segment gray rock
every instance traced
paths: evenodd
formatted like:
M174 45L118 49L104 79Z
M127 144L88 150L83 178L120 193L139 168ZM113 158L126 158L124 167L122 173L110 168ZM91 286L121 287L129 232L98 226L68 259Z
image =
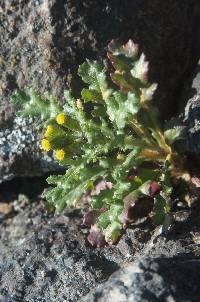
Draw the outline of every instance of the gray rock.
M107 282L91 293L84 299L79 301L90 302L150 302L198 302L200 295L200 259L197 259L189 257L178 257L176 258L169 258L141 259L133 263L129 264L112 275Z
M107 277L120 266L116 263L122 261L122 255L116 251L115 256L111 257L112 249L105 251L91 248L85 241L85 237L78 225L80 222L80 211L72 211L59 216L47 215L41 207L35 204L32 206L27 206L24 211L19 214L13 219L7 220L1 225L0 254L0 274L1 278L0 287L0 301L15 302L19 301L36 302L77 301L78 298L86 294L89 290L107 279ZM114 261L115 257L118 260Z
M185 108L185 116L184 120L187 126L187 130L188 146L187 148L189 152L196 154L198 157L200 154L200 94L196 94L195 96L190 99L189 100ZM199 88L197 85L197 89L200 89L200 85Z
M163 115L167 116L173 113L177 97L177 92L182 84L186 73L191 70L194 60L198 53L196 38L197 33L194 29L198 14L199 0L186 1L170 0L165 1L137 0L132 1L110 0L97 1L92 0L82 1L64 0L22 0L12 1L2 0L0 4L0 55L0 125L1 129L0 140L1 147L0 152L0 181L16 176L27 175L31 176L41 174L48 170L54 170L54 164L50 164L36 149L38 139L35 135L34 125L29 124L24 127L23 134L18 129L15 118L16 113L9 101L10 94L17 88L23 88L27 86L32 86L42 93L46 90L50 90L62 102L63 91L67 84L73 88L77 94L80 89L80 82L75 75L79 64L87 58L94 59L105 57L105 47L112 38L120 38L124 41L131 38L140 44L142 49L146 54L151 63L151 72L150 77L159 84L159 90L157 94L158 104L162 110ZM6 156L5 149L1 144L13 137L13 132L19 137L13 142L17 145L9 149L10 144L7 144ZM27 141L26 147L23 149L18 145L22 142ZM29 145L30 135L34 136ZM19 151L13 156L14 149ZM25 135L25 139L20 136Z
M42 153L40 146L40 137L37 132L34 128L32 119L25 119L20 117L16 117L13 122L11 126L5 129L0 129L0 183L8 180L14 177L21 176L25 177L28 176L39 176L50 171L62 170L53 160L52 157L47 154Z
M188 255L199 256L200 231L199 214L199 207L189 214L180 213L182 218L178 220L172 233L167 238L160 236L160 227L154 228L149 221L139 222L127 231L116 246L109 246L93 249L86 240L87 230L81 227L82 214L80 210L69 209L60 215L52 215L46 213L40 201L28 205L24 206L24 199L20 197L17 203L22 203L23 210L15 201L13 206L15 213L0 221L0 301L15 302L61 302L66 301L70 302L83 301L83 297L91 290L102 284L101 291L109 294L111 281L117 280L118 276L124 276L124 269L116 273L107 283L103 284L112 274L128 263L143 258L165 258L166 262L155 264L172 269L175 276L175 268L179 269L179 265L175 266L177 256ZM158 288L154 295L164 295L166 289L170 288L169 278L165 281L163 272L154 270L154 262L152 262L152 272L148 272L149 262L144 262L141 275L141 285L138 289L138 296L144 294L145 279L149 287L154 286L152 290L156 290L156 284ZM127 275L127 279L130 285L129 275L135 276L132 268ZM131 288L127 286L126 295L132 294ZM149 273L153 275L153 281L147 279ZM120 287L124 288L123 282L116 281ZM155 276L159 276L161 281L157 283ZM140 284L138 280L134 288ZM120 294L117 285L116 292ZM92 300L95 294L90 294ZM196 279L194 273L194 285ZM124 290L120 295L124 296ZM177 292L175 288L173 293Z
M191 96L195 96L194 95L200 94L200 61L199 61L194 73L193 76L191 88Z
M187 79L184 90L183 91L183 100L188 101L188 99L190 99L194 97L200 93L200 60L199 60L196 65L189 78L190 79ZM186 105L184 103L184 101L182 105Z
M198 158L200 154L200 60L195 70L189 80L188 80L183 92L183 100L185 100L186 105L184 105L184 110L182 105L180 111L184 112L184 121L187 127L187 134L188 142L187 151L196 154Z

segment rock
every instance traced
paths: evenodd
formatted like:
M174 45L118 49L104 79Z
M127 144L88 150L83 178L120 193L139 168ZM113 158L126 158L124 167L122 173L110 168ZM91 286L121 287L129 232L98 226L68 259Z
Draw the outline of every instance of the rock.
M80 212L76 210L60 216L47 215L42 209L40 205L33 204L32 206L28 206L13 219L7 219L1 227L0 252L0 270L1 274L0 297L0 301L5 301L9 302L20 301L38 302L45 301L77 301L78 298L86 294L89 290L107 279L119 266L116 261L121 262L123 257L118 251L114 252L115 256L111 257L112 249L103 250L91 248L85 241L85 237L78 226L80 219ZM117 261L113 260L116 257Z
M0 176L1 181L17 176L32 176L42 174L48 170L55 170L55 165L38 151L37 143L40 139L36 134L34 124L27 122L22 129L15 117L16 111L9 102L10 96L14 89L32 86L42 93L46 90L50 90L62 103L63 90L68 85L75 89L77 95L80 88L80 82L75 75L79 64L83 62L85 58L94 59L105 57L105 47L112 38L121 38L124 42L131 38L140 44L141 50L145 52L151 64L151 72L150 77L159 84L159 89L157 94L158 104L165 118L174 112L178 93L186 75L194 65L198 52L198 48L196 43L199 0L186 1L170 0L165 1L137 0L132 1L110 0L97 1L91 0L84 1L34 0L10 1L2 0L0 6L0 21L3 25L0 29L0 71L1 75L0 86ZM13 145L4 143L11 140L15 136ZM23 149L20 144L24 144Z
M88 302L125 302L129 301L140 302L158 302L162 301L173 302L198 302L200 295L200 259L189 257L178 257L174 258L168 258L142 259L129 264L112 275L109 280L81 301Z
M196 172L200 163L200 59L197 64L192 73L186 80L184 87L183 85L181 101L179 105L179 120L181 124L186 126L184 133L185 139L179 147L179 150L186 151L189 156L189 163L191 167ZM198 187L198 184L194 181L193 183Z
M32 119L25 119L18 117L13 120L12 126L4 129L0 129L0 183L11 179L14 177L22 176L21 177L39 176L46 173L50 171L58 171L62 169L53 161L52 157L47 154L42 153L40 146L40 137L37 132L34 128Z
M178 278L178 269L184 268L178 257L184 255L184 263L186 263L186 272L190 266L186 260L189 255L196 257L200 256L199 249L200 228L199 215L200 210L198 206L188 215L177 222L172 232L166 237L160 236L160 227L154 228L148 220L139 223L128 229L116 246L106 246L102 248L94 248L86 241L87 230L81 227L82 212L78 209L69 209L59 215L47 214L41 201L37 200L36 202L30 203L22 210L16 208L16 201L14 202L15 208L15 217L7 218L0 222L0 270L1 274L0 293L0 301L13 302L17 301L36 302L61 302L66 301L70 302L83 301L83 296L101 284L100 292L110 293L110 283L121 279L126 273L128 285L126 291L127 295L132 294L132 282L129 277L139 278L134 288L138 287L137 296L145 294L145 285L151 286L157 296L166 294L166 288L170 290L170 294L175 295L170 279L173 274ZM132 268L138 267L138 263L129 265L131 269L126 272L124 268L115 274L106 282L111 275L126 264L142 258L155 259L159 260L144 262L140 269L142 273L138 276ZM116 291L120 296L119 289L124 288L123 281L116 281ZM192 273L188 272L180 277L191 278ZM180 278L176 283L179 292ZM198 280L194 275L194 286ZM89 297L93 298L95 294L90 293ZM160 276L157 282L155 276ZM124 291L120 294L124 297ZM185 301L195 301L193 300L181 300ZM160 267L158 272L156 267ZM148 276L153 277L148 280ZM153 269L148 271L149 267Z
M181 111L186 104L186 112L185 114L187 118L188 112L189 114L188 109L189 109L187 105L188 100L189 100L200 94L200 60L199 60L189 77L189 78L186 79L186 83L183 90L183 94L182 98L183 100L180 109ZM191 101L188 102L191 103Z
M188 149L188 151L197 155L198 157L200 154L200 94L196 94L195 96L190 99L189 100L185 108L185 116L184 120L187 126Z
M198 94L200 94L200 61L199 61L197 66L193 74L192 79L192 83L190 89L189 96L192 97Z
M199 157L200 153L200 62L199 60L197 67L188 81L183 91L183 99L186 104L184 110L184 121L187 127L187 132L188 144L187 148L188 152L192 153L197 156L197 159ZM183 105L180 109L183 113Z

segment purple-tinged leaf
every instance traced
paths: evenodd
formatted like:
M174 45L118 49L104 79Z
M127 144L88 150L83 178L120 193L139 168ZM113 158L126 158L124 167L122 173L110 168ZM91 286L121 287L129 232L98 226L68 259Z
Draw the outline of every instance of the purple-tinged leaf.
M160 192L161 188L161 187L156 181L152 181L149 186L149 196L152 197L153 197Z
M125 55L127 57L131 58L135 58L138 54L138 49L139 51L138 44L136 44L130 39L126 44L121 46L120 42L116 40L113 40L109 43L108 48L109 52L113 53L115 55Z
M83 218L83 225L85 225L90 226L95 224L101 212L98 210L91 210L85 214Z
M153 197L158 193L160 192L161 188L159 184L155 181L146 181L146 182L142 184L139 188L139 191L143 194L148 196Z
M131 168L129 171L128 175L128 179L129 181L133 181L134 180L137 175L138 177L138 169L134 168Z
M126 199L124 209L121 215L120 216L120 221L123 225L124 228L127 228L130 222L135 221L140 218L145 217L149 215L153 208L153 199L147 196L138 197L140 196L127 200Z
M200 178L196 177L192 177L191 180L192 184L194 184L196 188L200 188Z
M87 239L92 246L97 247L101 247L105 245L106 244L105 237L102 231L98 228L97 227L96 225L92 225L88 236L87 235Z
M112 183L110 182L108 182L104 179L99 182L97 184L91 193L91 195L99 195L102 190L107 190L107 189L111 190L112 188Z
M127 57L134 58L138 55L138 51L139 49L138 44L134 43L130 38L129 41L124 45L122 47L124 51L124 53Z
M124 228L127 228L129 223L130 223L133 217L133 214L134 208L136 204L138 199L132 199L134 200L130 200L125 203L125 206L123 211L121 215L120 216L120 221L123 225Z
M108 58L111 62L114 68L118 71L122 72L128 69L129 69L129 67L123 60L116 56L115 56L112 54L108 52L107 55Z
M104 206L103 208L99 209L94 209L90 210L86 213L85 214L83 218L83 223L81 224L89 226L93 225L97 222L99 215L107 210Z
M94 187L93 189L89 191L84 195L82 199L83 203L90 203L92 200L93 196L97 196L98 195L104 190L109 190L107 189L111 190L112 188L112 184L111 182L107 182L104 178L103 180L99 181Z

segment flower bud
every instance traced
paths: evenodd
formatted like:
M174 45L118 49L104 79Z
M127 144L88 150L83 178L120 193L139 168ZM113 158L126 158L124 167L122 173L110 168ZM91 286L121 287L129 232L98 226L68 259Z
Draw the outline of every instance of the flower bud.
M51 142L50 144L49 140L45 139L43 139L41 143L41 146L44 151L50 151L51 149Z

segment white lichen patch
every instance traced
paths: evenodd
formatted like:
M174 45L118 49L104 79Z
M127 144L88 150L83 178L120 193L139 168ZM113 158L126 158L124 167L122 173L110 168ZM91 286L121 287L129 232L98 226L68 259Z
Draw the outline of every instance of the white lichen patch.
M12 128L8 128L5 130L1 130L0 133L0 156L6 156L19 155L24 151L27 146L36 144L37 140L32 129L31 125L33 121L31 120L33 119L25 119L20 117L16 117L14 121L13 126Z
M54 162L52 156L43 152L40 148L40 136L39 138L37 132L35 129L33 119L29 118L16 117L10 127L0 129L0 182L10 179L15 176L23 176L20 171L20 175L16 175L16 168L14 172L12 170L13 165L15 165L15 159L17 159L18 165L21 163L23 167L29 167L28 172L30 175L30 162L35 163L33 169L33 174L28 176L40 175L43 173L57 169L58 165ZM23 173L27 175L26 168Z

